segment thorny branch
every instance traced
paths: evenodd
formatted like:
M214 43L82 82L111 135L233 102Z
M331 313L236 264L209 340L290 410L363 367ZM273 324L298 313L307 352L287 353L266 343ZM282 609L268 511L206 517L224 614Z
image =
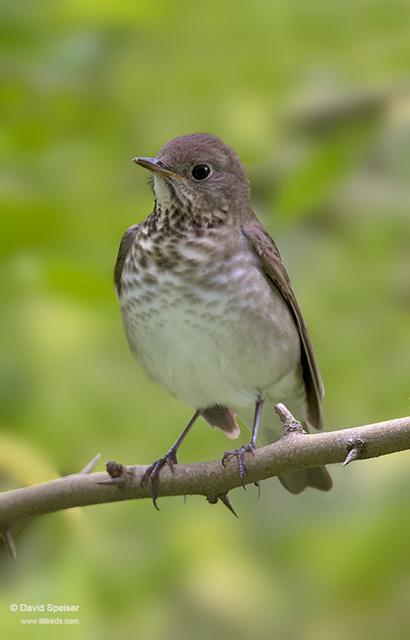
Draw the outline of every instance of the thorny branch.
M278 404L276 410L284 426L283 435L276 443L255 450L254 455L247 458L245 484L256 483L284 472L309 468L320 465L339 463L346 465L355 460L371 458L410 449L410 416L352 428L316 434L307 434L298 422L283 404ZM113 462L107 463L107 472L90 473L100 459L99 454L78 473L33 486L7 491L0 494L0 533L5 546L14 558L16 554L13 532L27 519L44 514L75 507L133 499L150 498L150 487L141 483L146 466L127 466ZM228 497L228 491L242 485L235 461L231 461L224 468L219 460L193 464L177 464L173 471L165 467L161 472L158 491L158 496L197 495L205 496L211 504L220 500L235 514Z

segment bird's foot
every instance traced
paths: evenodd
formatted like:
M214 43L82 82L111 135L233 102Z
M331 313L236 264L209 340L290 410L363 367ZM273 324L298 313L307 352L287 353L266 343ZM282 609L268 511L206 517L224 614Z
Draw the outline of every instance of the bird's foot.
M144 487L150 479L151 485L151 495L154 506L158 511L159 509L157 502L158 494L158 482L161 469L166 465L173 471L174 464L177 464L177 459L176 452L171 450L167 454L150 465L143 474L141 485Z
M239 473L242 485L245 489L244 480L246 473L246 468L244 460L246 453L251 453L253 456L255 447L253 444L249 443L238 448L239 449L225 451L222 460L222 465L225 466L227 462L234 457L236 458L238 466Z

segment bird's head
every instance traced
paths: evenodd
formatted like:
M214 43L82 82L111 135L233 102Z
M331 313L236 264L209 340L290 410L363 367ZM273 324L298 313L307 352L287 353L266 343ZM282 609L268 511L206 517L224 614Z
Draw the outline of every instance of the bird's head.
M191 213L196 217L219 213L221 217L240 212L249 206L249 184L246 172L236 153L218 138L207 134L194 134L175 138L164 145L155 158L138 157L133 160L153 173L153 187L157 207L170 213L181 211Z

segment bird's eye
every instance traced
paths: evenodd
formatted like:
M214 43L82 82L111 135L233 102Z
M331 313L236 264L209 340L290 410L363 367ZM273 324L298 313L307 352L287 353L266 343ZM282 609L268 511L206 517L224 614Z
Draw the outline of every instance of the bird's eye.
M208 165L204 164L196 164L192 169L191 173L193 178L197 181L202 181L208 178L211 172L211 168Z

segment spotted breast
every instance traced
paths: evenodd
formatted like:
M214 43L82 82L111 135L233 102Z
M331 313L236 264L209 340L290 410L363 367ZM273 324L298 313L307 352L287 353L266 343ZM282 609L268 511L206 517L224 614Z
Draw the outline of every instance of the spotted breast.
M199 409L218 404L238 408L254 402L257 395L295 372L299 356L297 332L286 305L277 290L267 283L245 238L241 233L225 227L207 229L182 227L173 230L149 217L135 232L123 265L120 284L120 299L126 332L132 350L148 375L179 398ZM271 335L272 339L266 342L265 335Z

